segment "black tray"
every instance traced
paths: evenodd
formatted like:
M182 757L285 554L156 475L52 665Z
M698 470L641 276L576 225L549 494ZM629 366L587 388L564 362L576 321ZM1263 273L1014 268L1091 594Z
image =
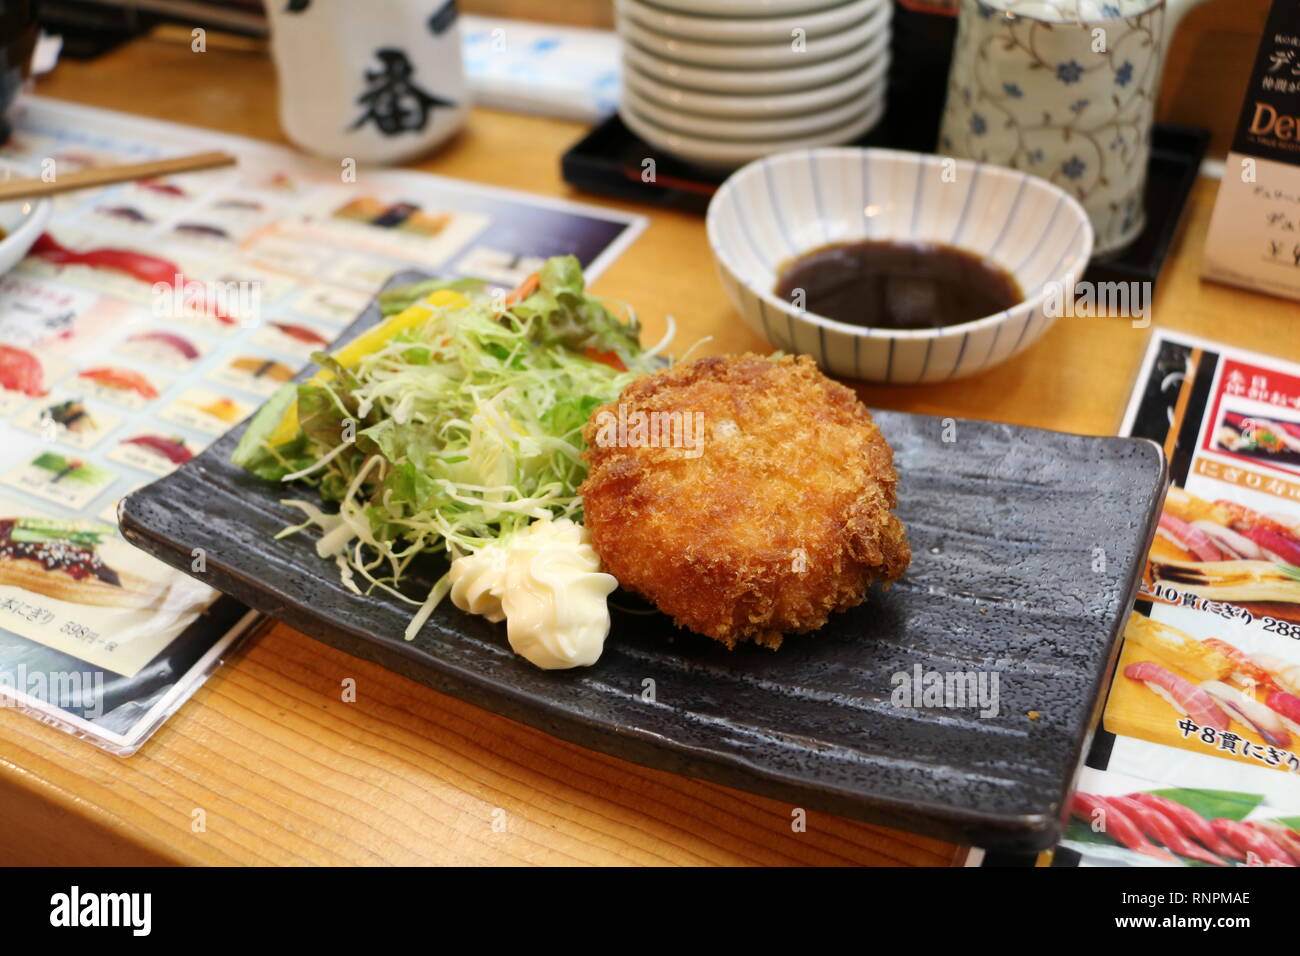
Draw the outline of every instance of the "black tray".
M662 153L638 138L615 113L594 128L562 157L563 179L578 188L626 199L642 201L703 214L712 196L729 174L701 168ZM1210 140L1207 130L1158 123L1154 128L1145 199L1146 223L1144 230L1127 248L1109 258L1093 260L1084 278L1092 282L1117 281L1145 281L1156 283ZM851 145L893 147L895 138L887 121ZM646 158L655 159L655 181L642 180L642 164Z
M633 761L776 797L794 804L977 845L1026 850L1053 846L1060 833L1064 803L1098 718L1097 702L1110 677L1122 625L1133 600L1164 487L1165 463L1158 445L1141 439L1085 437L995 423L880 412L876 419L898 454L900 509L916 557L903 579L812 635L789 638L778 653L750 646L729 652L716 642L676 629L664 616L615 612L603 658L591 669L540 671L510 651L503 628L444 604L412 643L401 638L412 609L386 596L360 598L343 587L333 564L317 557L309 536L272 537L296 517L277 502L286 492L229 464L242 425L175 472L124 499L120 523L127 540L186 572L195 547L207 551L205 581L327 643L442 691L565 739ZM895 676L919 666L925 671L986 671L999 674L1000 715L983 719L968 710L898 708L891 703ZM379 320L373 302L340 342ZM647 677L656 683L655 701L642 699ZM412 595L427 592L428 578L413 583ZM636 605L635 599L616 593L615 605ZM422 276L405 272L391 283L411 282Z

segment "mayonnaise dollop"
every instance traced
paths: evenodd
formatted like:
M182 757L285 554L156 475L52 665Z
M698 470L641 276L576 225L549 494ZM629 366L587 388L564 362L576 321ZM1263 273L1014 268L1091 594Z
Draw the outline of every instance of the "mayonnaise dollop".
M542 669L559 669L591 665L599 658L611 624L606 599L618 584L613 576L600 571L599 558L590 544L590 532L568 518L539 520L505 542L496 542L453 561L450 570L452 602L459 608L497 622L506 620L508 640L514 651Z

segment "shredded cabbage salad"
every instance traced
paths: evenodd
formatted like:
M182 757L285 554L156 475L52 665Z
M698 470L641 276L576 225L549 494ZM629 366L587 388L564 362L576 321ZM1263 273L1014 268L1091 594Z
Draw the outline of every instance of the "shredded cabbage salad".
M658 349L641 350L636 316L625 322L586 290L578 261L572 256L553 258L508 298L476 281L431 281L385 293L380 304L388 319L331 355L314 353L321 371L305 383L284 385L252 419L231 460L264 479L316 486L322 503L293 497L282 502L303 512L304 521L281 532L281 537L313 526L321 531L316 552L336 562L344 584L360 595L380 590L419 607L405 635L411 639L451 587L445 574L421 600L400 589L412 560L424 552L444 552L453 559L511 535L547 515L581 521L581 502L575 491L585 476L582 429L595 407L615 399L634 377L652 369Z

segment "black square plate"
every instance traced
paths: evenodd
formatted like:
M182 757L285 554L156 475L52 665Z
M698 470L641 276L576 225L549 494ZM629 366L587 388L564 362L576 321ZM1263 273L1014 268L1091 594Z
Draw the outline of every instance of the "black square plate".
M612 631L600 662L588 669L540 671L510 651L503 628L444 604L412 643L401 639L412 609L384 595L361 598L344 588L332 563L318 559L307 536L272 537L296 516L277 502L287 493L229 464L242 425L172 474L128 496L121 508L122 531L135 545L188 572L194 547L206 551L204 581L320 640L454 696L558 736L632 761L776 797L791 803L957 841L1011 850L1043 849L1056 843L1067 796L1096 720L1124 621L1134 597L1164 487L1165 465L1160 448L1147 440L1087 437L993 423L880 412L876 418L897 453L901 508L915 557L905 577L813 635L790 637L778 653L750 646L729 652L717 643L674 628L665 616L614 609ZM895 693L916 670L931 672L997 675L998 714L982 718L974 709L895 706ZM348 339L380 319L374 303L342 336ZM634 608L636 601L616 592L615 604ZM412 594L426 592L428 579L416 582ZM407 272L392 283L421 278Z

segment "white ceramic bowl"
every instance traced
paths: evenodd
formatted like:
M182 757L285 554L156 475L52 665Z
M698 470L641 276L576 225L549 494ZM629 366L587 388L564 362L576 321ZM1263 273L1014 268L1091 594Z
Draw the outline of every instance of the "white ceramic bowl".
M658 33L687 40L732 44L790 42L793 30L802 29L807 37L821 36L841 30L865 18L871 10L882 4L884 0L842 0L836 5L825 9L767 17L740 17L733 15L714 16L685 13L643 0L615 0L616 9L620 15Z
M52 211L52 201L48 197L39 199L16 200L0 203L0 227L4 233L4 238L0 240L0 274L7 273L23 259L32 245L42 232ZM35 172L7 161L0 161L0 182L16 179L35 177Z
M828 84L810 89L762 95L743 93L709 93L662 81L628 65L622 73L623 88L632 90L673 110L703 116L715 116L735 119L791 116L824 110L852 99L861 99L883 79L889 64L888 52L882 50L881 54L865 69Z
M715 194L707 213L707 233L725 289L747 323L779 349L811 355L829 373L851 379L906 384L939 381L973 374L1012 358L1042 335L1055 320L1045 308L1056 282L1064 289L1083 276L1093 245L1093 230L1080 203L1051 183L1015 170L971 162L890 150L851 148L826 148L783 153L749 164L732 175ZM1027 299L997 315L938 329L904 331L864 328L801 311L772 292L783 263L821 245L866 238L943 243L979 253L1013 273ZM954 181L944 181L945 162L953 162Z
M622 44L622 57L625 70L633 69L662 82L707 92L724 92L760 95L818 88L861 72L887 54L890 33L882 22L877 38L841 57L782 69L716 69L680 63L646 51L631 43Z
M746 44L705 42L681 39L656 32L625 16L618 17L618 31L624 45L634 45L664 59L697 66L738 70L788 69L840 58L860 49L882 34L887 34L892 8L881 0L863 11L866 17L832 33L820 36L807 36L801 48L796 48L791 37L772 43Z
M807 111L799 115L769 118L733 118L690 114L642 96L629 85L621 91L620 113L631 111L673 133L722 141L745 142L803 138L830 129L841 128L860 118L867 110L883 100L884 84L879 83L862 95L820 110Z
M834 6L838 0L654 0L655 5L691 14L747 18L759 18L787 14L808 12Z
M730 141L673 132L621 105L619 113L625 124L645 142L699 166L720 170L733 169L758 158L801 147L841 144L854 141L864 135L878 124L884 113L885 100L881 96L858 117L840 127L834 127L809 135L768 140Z

